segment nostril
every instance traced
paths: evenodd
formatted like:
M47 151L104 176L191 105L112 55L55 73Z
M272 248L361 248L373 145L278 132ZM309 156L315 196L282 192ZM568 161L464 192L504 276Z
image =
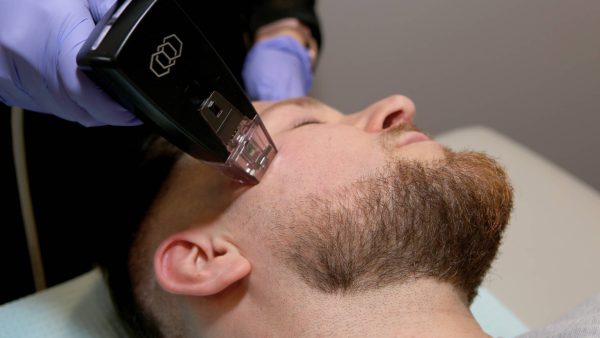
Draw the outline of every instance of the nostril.
M382 129L387 129L401 122L401 118L403 113L403 111L397 111L388 115L383 122Z

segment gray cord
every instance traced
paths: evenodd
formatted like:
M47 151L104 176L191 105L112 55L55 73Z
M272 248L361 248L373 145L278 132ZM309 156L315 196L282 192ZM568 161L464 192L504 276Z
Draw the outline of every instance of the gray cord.
M38 239L37 230L29 186L26 157L24 130L24 122L23 109L16 107L11 107L11 128L12 134L13 154L16 173L18 190L27 243L36 291L40 291L46 288L46 284L43 263Z

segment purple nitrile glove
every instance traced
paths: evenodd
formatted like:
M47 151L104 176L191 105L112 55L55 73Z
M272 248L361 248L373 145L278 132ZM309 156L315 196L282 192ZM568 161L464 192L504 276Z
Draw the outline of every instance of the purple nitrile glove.
M117 125L126 126L142 124L133 114L111 99L77 68L76 56L96 24L116 0L0 0L0 101L6 104L18 106L35 111L50 113L67 120L78 122L85 126Z
M247 92L252 100L277 100L305 96L312 86L313 76L311 69L311 63L308 50L295 39L289 36L278 36L258 42L254 45L246 57L242 73Z

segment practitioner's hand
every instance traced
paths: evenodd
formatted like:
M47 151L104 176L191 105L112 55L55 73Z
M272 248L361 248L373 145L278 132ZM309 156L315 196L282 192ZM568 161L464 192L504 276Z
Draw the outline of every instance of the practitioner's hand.
M295 39L289 36L281 35L260 41L254 45L246 57L242 73L247 92L252 100L278 100L296 97L305 96L312 86L313 76L311 69L311 62L308 50Z
M90 34L95 25L112 5L115 0L0 0L0 100L6 104L18 106L31 110L53 114L67 120L78 122L85 126L116 125L137 125L141 123L133 114L111 99L77 68L76 55Z

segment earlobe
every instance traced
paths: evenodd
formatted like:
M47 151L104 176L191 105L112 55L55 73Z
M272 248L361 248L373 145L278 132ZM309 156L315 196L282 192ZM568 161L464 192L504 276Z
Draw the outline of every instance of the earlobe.
M163 289L169 293L196 296L207 296L216 294L250 274L251 267L249 261L241 254L236 246L225 239L217 237L212 237L200 230L191 229L174 235L164 240L155 253L154 262L154 267L156 279Z

